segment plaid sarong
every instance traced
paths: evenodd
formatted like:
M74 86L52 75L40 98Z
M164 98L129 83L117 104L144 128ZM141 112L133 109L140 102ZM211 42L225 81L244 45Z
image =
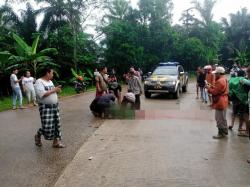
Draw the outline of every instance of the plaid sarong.
M39 109L42 127L38 131L38 135L43 135L46 140L52 140L56 138L57 138L61 139L60 124L59 108L58 104L39 104Z

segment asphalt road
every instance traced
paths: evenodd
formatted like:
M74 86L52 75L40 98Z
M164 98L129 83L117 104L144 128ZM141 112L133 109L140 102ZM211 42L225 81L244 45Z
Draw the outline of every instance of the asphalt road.
M212 139L212 135L217 134L214 118L214 112L206 105L195 99L194 84L190 84L188 92L181 95L180 100L175 100L170 97L154 95L152 99L145 99L142 95L142 110L136 113L136 120L96 120L89 110L89 105L95 93L88 93L65 99L60 102L63 139L68 148L58 150L51 147L51 142L44 142L43 148L39 148L34 145L34 135L40 124L38 111L35 107L25 110L0 112L0 177L1 187L30 186L42 187L47 186L65 187L72 186L86 187L95 186L125 186L132 187L139 186L143 187L148 186L161 187L172 186L250 186L250 165L245 162L250 155L250 144L247 138L238 137L236 130L230 133L227 139L220 141ZM95 127L101 127L96 131ZM89 160L90 156L94 158Z
M34 107L22 110L0 112L0 187L22 187L35 186L37 187L52 186L60 175L69 162L70 163L78 150L87 139L96 129L102 122L101 120L96 120L90 112L89 109L89 105L94 95L93 91L92 93L86 93L62 100L60 102L62 133L64 142L68 147L64 149L56 149L52 148L52 142L48 141L43 141L44 145L40 148L34 145L34 135L40 125L40 120L38 110L38 108Z

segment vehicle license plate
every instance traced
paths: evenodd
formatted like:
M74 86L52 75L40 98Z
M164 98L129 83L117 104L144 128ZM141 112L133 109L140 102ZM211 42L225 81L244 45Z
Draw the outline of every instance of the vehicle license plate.
M158 85L155 86L155 89L161 89L162 87L162 86L158 84Z

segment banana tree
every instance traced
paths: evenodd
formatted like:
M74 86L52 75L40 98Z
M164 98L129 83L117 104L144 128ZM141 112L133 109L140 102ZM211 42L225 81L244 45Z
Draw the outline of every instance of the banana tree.
M16 54L18 55L11 55L9 58L10 63L13 64L17 64L23 68L29 69L36 75L38 70L42 67L47 65L54 66L58 66L57 64L53 63L51 58L47 55L51 54L53 55L57 54L57 50L54 48L47 48L40 51L37 51L40 35L37 35L33 42L32 46L29 46L22 38L17 35L13 33L13 37L16 42L15 46Z
M241 66L247 65L248 60L247 57L247 51L248 50L244 49L241 51L237 49L235 49L236 55L235 61L238 61L239 62Z

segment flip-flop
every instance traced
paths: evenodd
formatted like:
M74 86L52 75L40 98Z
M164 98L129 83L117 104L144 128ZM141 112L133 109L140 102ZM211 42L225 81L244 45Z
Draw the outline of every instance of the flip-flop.
M247 162L248 163L250 164L250 159L248 159Z
M41 138L39 138L36 134L34 138L35 138L35 145L39 147L43 146L42 145Z
M249 137L249 135L245 133L238 133L238 136L243 137Z
M65 148L66 146L64 144L60 143L53 145L53 148Z

